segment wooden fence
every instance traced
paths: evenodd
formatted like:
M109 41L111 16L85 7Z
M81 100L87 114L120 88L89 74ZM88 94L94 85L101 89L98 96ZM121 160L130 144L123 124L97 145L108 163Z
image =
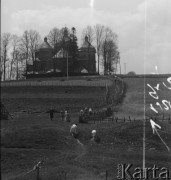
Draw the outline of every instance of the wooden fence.
M66 81L54 80L49 80L45 81L41 80L36 80L38 81L13 81L5 82L1 82L1 87L8 87L12 86L13 87L18 86L16 87L25 86L72 86L70 87L75 86L83 86L102 87L111 86L113 82L110 80L99 80L95 81L95 80L90 81L86 80L70 80Z

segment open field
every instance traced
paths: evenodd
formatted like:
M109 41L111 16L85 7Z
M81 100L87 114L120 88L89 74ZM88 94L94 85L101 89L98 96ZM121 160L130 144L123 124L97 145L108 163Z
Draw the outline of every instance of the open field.
M80 107L87 105L95 107L104 101L105 87L75 87L71 88L63 87L29 87L23 88L15 87L11 88L2 88L2 99L7 108L12 112L16 112L13 120L1 121L1 147L2 156L1 161L2 165L1 170L3 180L21 180L19 179L31 180L36 179L36 172L25 173L32 169L37 162L44 159L45 163L40 172L42 180L64 180L66 172L66 179L72 180L104 180L106 169L108 172L108 180L112 180L117 179L117 165L123 163L133 163L134 167L137 166L142 167L142 157L143 121L124 123L119 123L111 122L91 124L79 124L80 136L80 141L85 145L82 146L70 136L69 131L71 124L78 121L78 114L72 114L70 123L61 122L60 116L56 113L54 121L50 121L48 114L44 112L49 108L53 106L57 109L68 108L72 111L77 112ZM146 79L145 82L143 78L132 79L124 79L128 87L126 96L120 110L114 114L120 117L125 116L129 116L143 119L144 115L144 103L145 101L146 112L152 115L157 115L149 109L149 103L154 103L157 101L149 95L149 87L145 86L148 83L154 87L157 83L161 84L159 95L161 99L171 100L171 91L161 86L163 81L168 85L166 78L154 79ZM153 135L149 122L146 122L146 167L155 165L171 168L171 154L162 143L157 135ZM171 123L158 121L157 123L162 126L162 132L158 131L171 149ZM94 144L90 143L90 134L92 129L96 129L101 139L101 144ZM164 112L167 115L171 115L171 111L163 110L158 109L160 114Z

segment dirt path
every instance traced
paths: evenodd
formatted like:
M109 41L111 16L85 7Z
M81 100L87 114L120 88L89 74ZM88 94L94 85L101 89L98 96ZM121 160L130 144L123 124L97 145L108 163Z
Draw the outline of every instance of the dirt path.
M118 113L116 113L116 116L123 118L128 118L130 116L131 118L142 119L143 119L144 115L144 94L143 79L138 79L140 78L135 79L131 79L127 78L129 79L124 79L127 85L127 91L126 96L120 109Z

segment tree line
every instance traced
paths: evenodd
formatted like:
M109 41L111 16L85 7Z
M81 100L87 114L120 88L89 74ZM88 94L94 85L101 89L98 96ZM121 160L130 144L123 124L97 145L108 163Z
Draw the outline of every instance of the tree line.
M1 34L1 59L0 72L1 80L14 80L14 79L18 80L23 78L23 74L27 75L27 64L34 64L36 60L36 51L41 43L42 43L42 39L38 31L34 30L27 30L20 36L14 34L6 33L6 32ZM117 65L120 60L118 46L118 38L117 34L113 32L111 28L99 24L95 24L97 25L85 27L82 31L82 37L81 41L84 41L85 36L87 36L89 43L93 45L96 49L97 57L97 74L100 70L100 62L102 66L104 74L109 74L117 71ZM56 27L52 28L47 35L48 43L51 45L55 52L57 52L62 49L67 49L69 53L73 59L73 67L77 66L76 60L78 57L78 41L76 33L76 29L74 26L70 29L64 27L60 29ZM56 58L56 55L53 56Z

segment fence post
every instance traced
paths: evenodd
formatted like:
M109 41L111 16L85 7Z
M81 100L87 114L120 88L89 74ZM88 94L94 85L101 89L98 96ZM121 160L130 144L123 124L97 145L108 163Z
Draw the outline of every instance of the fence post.
M163 112L163 117L162 121L164 121L164 114Z
M37 176L36 180L40 180L39 177L39 166L37 166Z
M37 172L36 176L36 180L40 180L39 173L40 168L44 163L43 159L42 161L38 162L34 167L34 170L38 171Z
M67 172L65 172L64 175L64 179L66 180Z
M106 180L108 179L108 171L106 169Z

